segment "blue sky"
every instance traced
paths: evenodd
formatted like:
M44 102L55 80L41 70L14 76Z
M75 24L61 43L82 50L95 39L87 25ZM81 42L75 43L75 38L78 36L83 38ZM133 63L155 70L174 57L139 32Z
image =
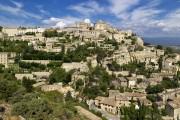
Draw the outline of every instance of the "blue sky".
M98 20L102 20L106 21L112 25L117 27L121 29L131 29L137 33L143 36L180 36L180 0L0 0L0 25L5 26L32 26L55 27L59 27L70 24L77 21L81 21L85 19L89 19L93 22Z

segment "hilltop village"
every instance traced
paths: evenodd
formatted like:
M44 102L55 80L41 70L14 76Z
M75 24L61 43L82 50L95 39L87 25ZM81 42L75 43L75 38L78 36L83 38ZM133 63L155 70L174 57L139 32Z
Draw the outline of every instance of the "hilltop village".
M142 38L138 36L130 30L120 30L110 25L103 21L98 21L94 24L86 22L78 22L60 29L30 28L23 27L15 28L0 27L0 32L0 107L0 119L11 120L11 116L21 120L27 119L38 120L96 120L100 119L107 120L162 120L179 120L180 116L180 54L175 52L171 49L159 45L155 46L144 42ZM92 118L93 115L98 118Z

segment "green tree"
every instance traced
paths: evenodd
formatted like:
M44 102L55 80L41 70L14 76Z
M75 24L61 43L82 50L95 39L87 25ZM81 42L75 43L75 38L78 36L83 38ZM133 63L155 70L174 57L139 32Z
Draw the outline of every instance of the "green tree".
M140 105L137 110L135 106L136 105L131 104L131 106L129 107L125 107L121 108L121 113L124 117L120 119L125 120L145 120L147 109L144 105Z
M49 83L51 84L61 82L66 83L67 79L67 74L65 70L61 68L57 68L57 70L56 68L50 76L49 79Z
M26 118L30 119L43 120L49 120L50 118L50 116L52 113L53 112L52 109L48 103L48 102L42 99L35 98L30 101L20 102L14 104L13 107L13 113L16 115L21 115Z
M7 100L9 99L7 98L10 98L13 94L14 93L18 90L19 87L16 81L8 80L0 80L0 99Z
M73 99L70 91L68 91L65 97L65 101L72 101Z
M172 54L173 53L173 49L169 47L168 46L165 50L165 54Z
M156 48L162 50L163 48L163 46L161 45L157 45Z
M169 78L164 77L162 81L161 80L161 84L165 89L169 89L178 88L179 86L178 80L174 79L172 80Z
M58 34L57 30L53 30L55 29L51 30L46 30L43 32L43 36L46 37L57 37L58 35Z
M161 84L157 84L159 85L151 86L150 85L146 88L146 92L149 94L154 94L163 92L164 89L162 85Z
M3 73L4 71L5 66L2 64L0 64L0 73Z
M158 59L159 71L163 70L162 69L163 63L163 56L160 56L159 61Z
M35 32L26 32L25 35L31 35L35 36Z
M62 65L62 62L49 62L51 63L47 64L47 68L48 67L52 69L59 67Z
M145 105L138 102L138 107L136 108L134 104L130 104L132 105L129 107L122 107L121 110L121 116L122 116L121 120L161 120L161 115L159 111L156 106L153 105L152 107L146 107Z
M0 28L0 32L2 32L3 27L1 25Z
M23 78L22 83L22 84L26 89L27 92L32 92L33 90L33 86L32 86L35 82L35 81L27 79L28 78Z

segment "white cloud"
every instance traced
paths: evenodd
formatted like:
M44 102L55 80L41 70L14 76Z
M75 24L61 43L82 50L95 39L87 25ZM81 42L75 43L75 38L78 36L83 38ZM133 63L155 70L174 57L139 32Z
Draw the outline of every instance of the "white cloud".
M69 6L69 8L67 9L74 10L85 16L88 16L100 13L103 13L105 11L104 7L101 7L96 1L93 0L89 1L81 3L74 5Z
M62 28L66 26L74 23L83 20L80 18L73 17L69 16L64 17L56 18L58 17L52 17L48 19L42 21L42 23L43 23L49 26L57 28Z
M35 24L31 23L27 23L26 20L22 19L10 19L6 17L2 16L0 16L0 25L3 25L5 27L11 27L24 26L35 26Z
M19 2L11 1L15 6L16 7L7 5L0 4L0 10L1 12L5 12L10 14L16 16L27 18L29 17L37 19L41 19L41 16L38 15L30 12L28 12L24 10L23 9L23 4Z
M45 9L40 9L40 13L44 14L48 14L48 11L44 10Z
M180 23L179 25L180 17L180 9L176 9L176 10L169 13L161 20L160 20L158 24L160 28L161 27L164 31L177 31L177 29L180 33Z
M45 10L43 5L37 5L36 7L42 15L50 15L49 11Z
M16 7L21 8L24 6L22 3L11 0L13 1L11 1Z
M87 18L83 20L85 21L83 22L87 23L91 23L91 20Z
M147 33L148 35L148 32L154 30L152 29L157 29L159 30L158 26L159 22L159 15L160 15L165 11L160 9L156 6L158 6L161 4L161 0L155 0L147 1L147 3L146 4L142 6L141 4L142 0L118 0L118 2L117 2L110 0L108 1L111 2L111 6L108 7L112 9L111 11L118 19L117 23L116 24L120 27L126 28L127 29L131 29L140 34L144 34Z
M110 4L109 9L109 11L117 17L123 19L129 18L128 17L128 10L129 10L134 6L138 4L140 0L108 0Z

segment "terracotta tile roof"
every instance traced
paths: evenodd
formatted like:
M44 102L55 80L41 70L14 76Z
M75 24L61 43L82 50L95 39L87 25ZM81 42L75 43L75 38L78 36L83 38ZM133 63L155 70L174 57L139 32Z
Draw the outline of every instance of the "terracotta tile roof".
M103 104L115 107L116 105L116 103L115 98L106 98L100 102L102 103L100 104Z

